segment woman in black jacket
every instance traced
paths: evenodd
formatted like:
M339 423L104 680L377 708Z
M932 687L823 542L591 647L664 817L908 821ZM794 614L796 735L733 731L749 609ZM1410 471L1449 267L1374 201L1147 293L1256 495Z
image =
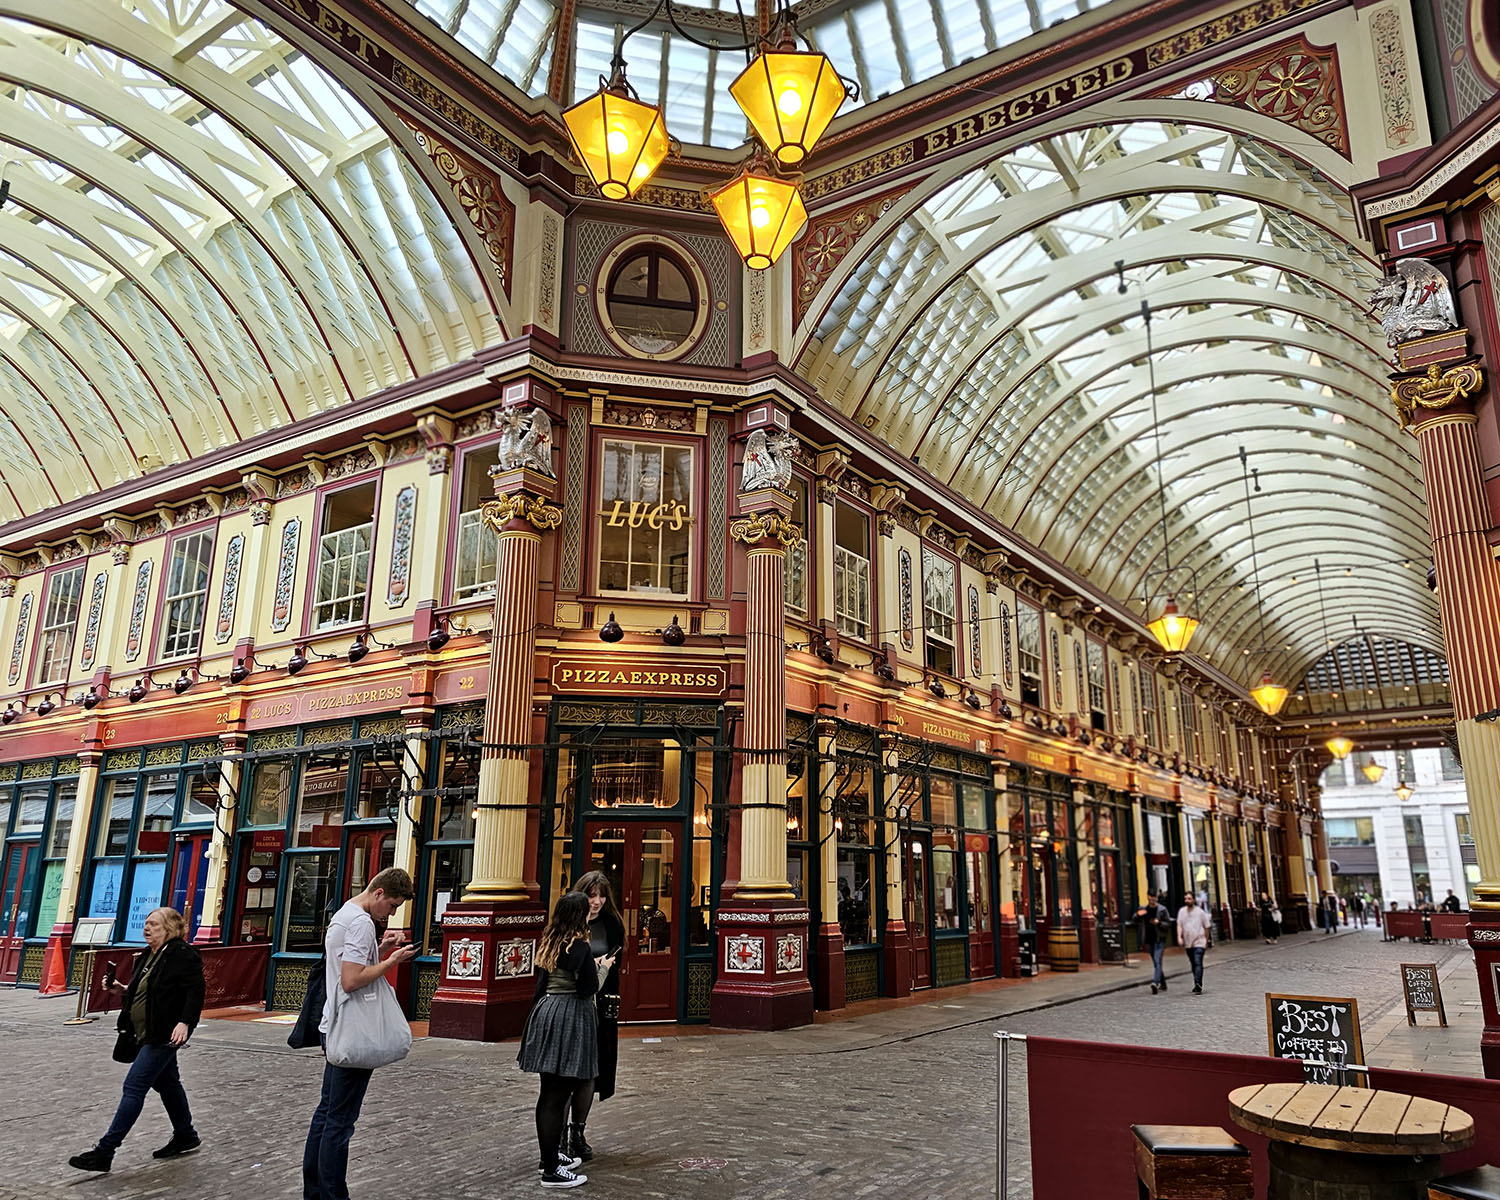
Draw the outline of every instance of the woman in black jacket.
M187 925L182 915L172 908L160 908L149 914L143 926L147 949L136 957L129 987L112 982L110 988L125 995L117 1025L121 1046L136 1048L124 1082L122 1098L110 1127L93 1149L72 1157L69 1165L82 1170L109 1172L114 1154L141 1113L147 1091L157 1090L174 1127L170 1142L153 1153L155 1158L170 1158L197 1150L201 1140L193 1125L187 1097L178 1073L177 1049L186 1044L199 1019L206 989L200 954L184 940Z
M592 1160L593 1150L585 1138L585 1126L595 1095L602 1101L612 1096L615 1090L618 1055L618 1029L620 998L620 958L623 952L625 937L624 925L607 878L602 871L591 871L579 878L571 890L586 895L589 901L589 946L597 966L607 964L607 972L601 980L596 998L598 1009L598 1072L595 1078L578 1087L573 1096L564 1147L569 1154L584 1161Z

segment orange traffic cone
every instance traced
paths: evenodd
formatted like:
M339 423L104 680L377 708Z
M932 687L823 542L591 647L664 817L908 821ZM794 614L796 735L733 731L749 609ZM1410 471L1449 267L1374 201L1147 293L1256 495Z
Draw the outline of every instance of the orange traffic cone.
M43 981L38 995L45 996L54 996L71 994L67 981L65 960L66 956L61 936L53 936L46 947L43 971Z

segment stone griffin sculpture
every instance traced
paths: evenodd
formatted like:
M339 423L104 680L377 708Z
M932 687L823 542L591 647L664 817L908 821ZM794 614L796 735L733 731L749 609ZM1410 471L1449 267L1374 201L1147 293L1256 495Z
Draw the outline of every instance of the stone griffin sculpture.
M497 466L492 470L496 472L525 467L551 478L556 478L552 462L552 430L551 421L546 412L539 407L526 411L516 408L507 409L496 415L496 424L501 433L497 446Z
M755 430L748 437L742 469L741 491L748 492L767 487L773 487L784 491L789 490L792 476L792 466L797 450L797 439L789 432L779 431L768 434L763 430Z
M1379 315L1388 346L1393 348L1427 334L1457 329L1458 324L1451 292L1446 278L1434 267L1424 260L1408 258L1394 263L1394 273L1383 278L1371 294L1372 309Z

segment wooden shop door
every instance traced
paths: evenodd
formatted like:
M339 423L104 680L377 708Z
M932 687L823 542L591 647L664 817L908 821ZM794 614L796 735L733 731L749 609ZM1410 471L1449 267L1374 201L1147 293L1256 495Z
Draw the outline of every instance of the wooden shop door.
M0 894L0 984L15 984L18 978L30 916L30 910L40 863L40 848L37 842L28 841L9 844L2 873L3 890Z
M188 928L187 941L192 941L201 924L203 900L208 872L208 856L211 834L179 835L173 861L170 906L184 915Z
M587 870L601 870L609 880L621 909L626 932L620 975L622 1021L677 1021L678 951L682 933L678 916L681 876L677 852L679 837L677 829L643 823L613 824L590 821L586 831Z
M931 899L930 861L929 842L925 836L903 836L903 917L910 941L911 957L911 982L913 989L929 988L932 984Z

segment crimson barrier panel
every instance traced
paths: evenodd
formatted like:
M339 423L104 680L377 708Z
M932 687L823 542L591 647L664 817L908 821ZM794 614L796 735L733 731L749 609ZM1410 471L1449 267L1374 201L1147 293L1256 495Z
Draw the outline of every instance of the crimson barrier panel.
M1135 1047L1029 1036L1026 1041L1034 1200L1132 1200L1137 1196L1131 1124L1220 1125L1251 1149L1258 1195L1264 1195L1268 1182L1265 1139L1240 1128L1229 1117L1227 1095L1238 1087L1259 1083L1301 1081L1302 1072L1296 1060ZM1378 1068L1370 1071L1372 1087L1429 1098L1461 1108L1474 1118L1477 1136L1474 1148L1444 1157L1445 1174L1485 1163L1500 1163L1500 1082Z
M203 961L205 980L205 1009L264 1002L270 949L269 942L236 946L198 946ZM116 963L117 978L120 983L129 984L135 958L141 948L102 948L95 951L92 977L89 982L88 1012L118 1010L121 997L103 990L105 962Z
M1469 917L1467 913L1438 912L1430 915L1431 937L1446 940L1467 940Z
M1389 911L1385 914L1387 935L1392 938L1411 938L1416 939L1426 936L1422 912L1404 911Z

